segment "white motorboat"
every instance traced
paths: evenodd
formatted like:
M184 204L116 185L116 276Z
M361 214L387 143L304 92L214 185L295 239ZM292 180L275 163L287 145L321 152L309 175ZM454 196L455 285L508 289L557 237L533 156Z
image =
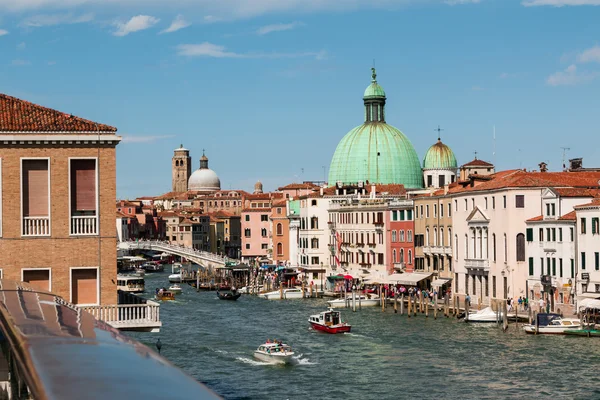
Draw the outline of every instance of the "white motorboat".
M503 312L495 312L491 307L487 307L481 310L473 312L469 312L468 317L465 318L465 322L480 323L495 323L501 321L503 317Z
M289 345L281 343L263 343L254 353L254 357L260 360L276 364L287 364L291 362L294 353Z
M562 318L559 314L549 313L541 313L537 315L537 324L532 324L524 325L524 329L527 334L563 334L567 331L581 329L581 323L579 319L573 318Z
M145 270L142 268L136 268L135 270L135 274L138 276L143 277L145 276Z
M278 300L282 298L285 299L302 299L302 290L297 288L290 288L288 289L283 289L282 294L279 290L266 293L260 295L260 297L270 300Z
M171 292L176 295L182 293L182 289L180 285L176 284L173 284L167 289Z
M176 263L172 265L172 272L169 276L168 279L170 283L181 283L182 281L182 264Z
M381 300L379 296L367 296L361 295L356 297L356 306L365 307L374 306L378 306L381 304ZM347 296L347 300L341 299L331 300L327 302L330 308L343 308L347 306L352 307L352 296Z
M238 292L244 294L248 294L252 293L253 289L253 287L251 286L245 286L238 290ZM263 289L263 285L261 285L256 288L257 292L259 292Z

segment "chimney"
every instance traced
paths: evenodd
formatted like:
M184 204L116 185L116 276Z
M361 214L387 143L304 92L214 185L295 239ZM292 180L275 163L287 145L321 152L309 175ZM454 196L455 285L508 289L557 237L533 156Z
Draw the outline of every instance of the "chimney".
M320 196L323 197L323 192L324 194L323 188L322 186L320 189Z
M577 158L573 159L570 159L569 162L570 168L569 166L569 171L572 171L577 170L582 168L582 158Z
M371 189L370 198L374 199L376 196L376 187L375 185L371 185Z

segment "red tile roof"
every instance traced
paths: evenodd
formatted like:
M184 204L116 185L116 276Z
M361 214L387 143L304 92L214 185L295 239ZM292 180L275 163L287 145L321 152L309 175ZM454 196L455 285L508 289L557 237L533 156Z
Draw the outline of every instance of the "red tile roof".
M493 167L493 164L477 159L475 159L470 162L463 165L463 167L479 166L484 167Z
M586 207L599 206L600 206L600 199L596 198L598 199L593 199L592 202L580 205L575 206L574 208L577 209Z
M286 190L310 189L319 189L319 186L309 182L305 183L292 183L285 186L279 187L277 190L281 191Z
M600 197L600 189L596 189L574 188L558 188L553 190L560 196L563 197Z
M571 220L575 221L576 219L576 211L572 211L560 217L559 220Z
M534 222L543 221L543 215L542 215L526 220L526 222Z
M115 133L118 129L109 125L100 124L81 118L13 97L4 94L0 94L0 131L9 132L91 132L105 132Z

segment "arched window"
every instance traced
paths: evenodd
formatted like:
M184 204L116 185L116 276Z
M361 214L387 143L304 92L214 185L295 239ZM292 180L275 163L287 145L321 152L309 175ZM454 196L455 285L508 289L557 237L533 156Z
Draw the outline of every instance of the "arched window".
M398 231L400 232L399 236L400 242L404 242L405 240L405 231L403 230Z
M319 247L319 242L318 238L312 238L311 241L311 248L316 249L320 248Z
M392 235L390 236L392 236L391 240L392 242L396 242L397 236L397 232L396 230L392 230Z
M444 229L442 228L440 228L439 235L439 244L440 246L444 246Z
M179 160L176 160L176 161L175 165L178 166L179 166Z
M523 233L519 233L516 238L516 244L517 254L516 261L525 261L525 237Z
M433 242L434 246L437 246L438 244L437 227L434 227L434 238Z
M400 262L403 263L404 261L404 249L400 249Z
M283 254L283 247L282 243L278 243L277 246L277 255L282 256Z
M267 237L267 230L266 228L262 228L261 231L261 236L263 237Z
M397 252L396 254L396 249L393 249L393 263L396 263L396 258Z
M311 229L318 229L318 218L316 217L312 217L311 220Z
M426 228L426 240L425 242L428 247L430 245L429 236L429 228Z
M408 255L407 262L408 264L412 264L412 250L409 249L408 251Z
M278 223L276 227L276 234L279 235L283 235L282 228L282 224L280 223Z

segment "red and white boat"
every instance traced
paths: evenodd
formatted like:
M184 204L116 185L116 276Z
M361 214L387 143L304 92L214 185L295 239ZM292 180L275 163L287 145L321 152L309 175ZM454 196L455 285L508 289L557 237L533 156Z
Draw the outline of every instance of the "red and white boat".
M313 329L333 334L339 333L350 332L351 328L351 325L341 320L341 313L338 311L334 311L330 307L329 310L310 316L308 320L311 325Z

